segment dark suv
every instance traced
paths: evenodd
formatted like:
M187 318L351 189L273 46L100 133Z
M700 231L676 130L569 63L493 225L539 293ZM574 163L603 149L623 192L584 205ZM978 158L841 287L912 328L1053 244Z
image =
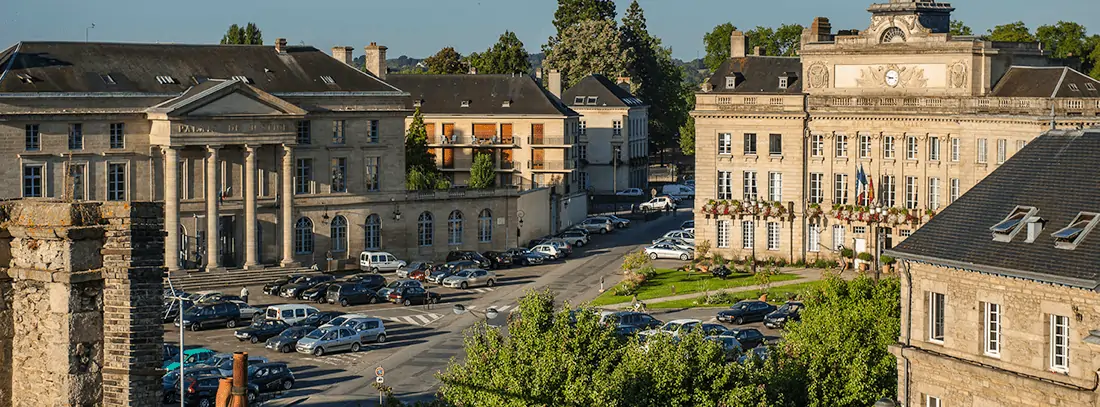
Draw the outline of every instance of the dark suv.
M270 295L278 295L278 294L283 286L293 282L297 282L298 279L306 277L301 274L292 274L285 277L282 277L272 282L265 284L263 288L263 293Z
M739 325L748 322L762 321L766 315L776 310L775 306L759 300L744 300L733 305L727 310L720 311L717 315L717 320L721 322L727 322Z
M185 377L186 393L186 405L200 407L215 407L215 399L222 376L211 376ZM258 387L250 381L247 395L248 405L254 405L258 397ZM179 389L174 389L177 394Z
M618 311L603 316L600 320L601 323L614 329L617 334L626 335L646 330L660 328L663 324L663 322L647 314L638 312L626 311Z
M387 281L385 277L379 274L367 273L363 274L358 274L347 278L343 281L338 283L359 283L370 289L377 291L387 285Z
M326 299L328 303L344 306L362 304L372 304L380 302L385 302L387 299L378 295L376 291L360 283L343 283L341 284L334 284L329 287L326 295Z
M273 362L269 363L264 363L250 364L248 368L248 384L257 386L260 393L265 393L291 390L294 384L295 378L285 362Z
M335 277L331 275L317 275L313 276L308 276L298 280L294 283L289 283L283 287L279 295L286 298L296 298L305 291L321 283L334 281Z
M492 263L492 268L497 269L507 267L511 267L514 261L512 255L506 252L491 251L487 251L482 254Z
M446 261L451 262L462 260L467 260L475 262L479 268L492 269L493 265L491 261L481 254L475 251L452 251L447 254Z
M242 318L239 307L234 304L228 303L215 303L217 304L198 305L184 311L183 317L177 320L176 325L184 329L190 329L194 331L209 327L221 327L234 328L239 325L249 324L251 320L251 315Z
M765 326L774 329L783 328L788 321L799 321L801 311L804 307L802 302L789 301L774 311L766 315L763 322Z

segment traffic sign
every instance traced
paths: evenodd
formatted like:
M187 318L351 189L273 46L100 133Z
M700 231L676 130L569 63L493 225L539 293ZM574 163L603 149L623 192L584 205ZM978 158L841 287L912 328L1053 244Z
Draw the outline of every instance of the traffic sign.
M382 376L377 376L376 378L376 382L380 384L383 384L384 382L384 377Z
M375 371L376 375L376 376L380 377L384 376L385 371L383 367L377 367Z

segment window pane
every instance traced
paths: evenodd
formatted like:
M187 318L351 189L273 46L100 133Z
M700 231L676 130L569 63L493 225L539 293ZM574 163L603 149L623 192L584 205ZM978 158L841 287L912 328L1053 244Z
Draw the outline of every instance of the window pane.
M113 201L121 201L126 199L126 164L116 163L112 163L108 165L108 172L107 199Z

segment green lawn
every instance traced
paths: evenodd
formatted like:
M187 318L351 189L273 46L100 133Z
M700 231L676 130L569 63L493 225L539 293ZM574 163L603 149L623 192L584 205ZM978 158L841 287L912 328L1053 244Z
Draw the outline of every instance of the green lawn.
M724 280L717 278L705 273L690 273L669 269L657 269L657 275L644 283L637 293L639 300L645 300L683 294L699 293L707 290L714 291L720 289L756 285L756 281L751 274L742 274L738 273ZM613 295L613 289L609 289L591 302L593 306L600 306L630 302L633 298L629 296L619 296ZM772 282L786 281L798 278L798 276L790 274L779 274L771 276Z
M753 291L737 292L729 294L728 300L721 303L711 304L701 304L702 300L702 296L688 299L651 303L645 303L646 307L650 309L674 309L704 307L726 307L742 300L759 298L762 294L758 289ZM817 287L825 283L822 280L779 286L773 286L769 291L769 302L776 303L781 303L787 300L789 294L800 294L809 289Z

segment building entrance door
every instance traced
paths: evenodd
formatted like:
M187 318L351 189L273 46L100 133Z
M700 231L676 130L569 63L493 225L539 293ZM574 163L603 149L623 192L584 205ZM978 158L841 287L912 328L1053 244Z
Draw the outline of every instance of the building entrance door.
M236 261L235 238L235 216L220 216L218 235L219 243L219 250L220 262L223 267L239 267Z
M854 238L854 254L858 257L859 253L867 252L867 242L865 238ZM866 262L857 259L855 260L855 264L857 267Z

